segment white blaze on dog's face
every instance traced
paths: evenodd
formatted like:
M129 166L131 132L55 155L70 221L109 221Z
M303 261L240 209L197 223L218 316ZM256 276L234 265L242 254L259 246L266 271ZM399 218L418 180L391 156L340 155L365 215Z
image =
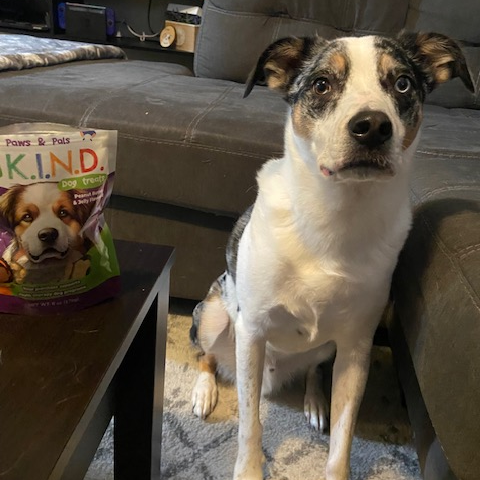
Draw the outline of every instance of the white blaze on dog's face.
M55 183L40 183L27 186L15 186L6 193L2 203L2 211L12 225L19 245L32 262L40 262L50 258L62 259L66 257L71 248L77 248L81 242L80 232L82 227L82 222L76 207L73 206L72 192L60 191Z
M374 36L326 41L320 38L292 38L281 40L267 49L260 59L247 87L247 95L257 81L266 82L270 88L279 91L290 105L291 118L287 125L287 142L291 133L300 155L321 177L330 181L390 179L412 155L404 155L405 150L414 150L422 115L422 101L436 85L458 75L472 92L473 86L461 51L453 41L443 35L433 34L405 34L396 39Z

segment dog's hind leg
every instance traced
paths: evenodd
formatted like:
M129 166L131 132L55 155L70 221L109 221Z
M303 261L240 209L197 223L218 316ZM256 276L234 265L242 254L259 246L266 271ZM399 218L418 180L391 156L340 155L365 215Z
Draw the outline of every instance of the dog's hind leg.
M306 376L305 382L304 413L308 422L313 428L322 432L325 431L328 427L329 405L322 387L323 379L323 374L321 366L309 366Z
M193 322L190 334L192 342L200 347L202 354L199 358L199 368L200 372L195 383L192 394L193 413L197 416L204 419L214 410L218 397L218 392L216 379L217 367L227 367L224 356L229 357L228 352L232 352L230 356L234 358L234 346L233 339L230 335L230 318L223 304L221 282L215 280L205 300L196 307L193 313Z

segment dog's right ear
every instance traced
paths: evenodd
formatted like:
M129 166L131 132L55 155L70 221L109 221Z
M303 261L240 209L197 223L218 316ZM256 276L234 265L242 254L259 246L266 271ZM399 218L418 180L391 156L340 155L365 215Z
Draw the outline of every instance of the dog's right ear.
M267 85L271 89L279 92L285 95L295 76L314 43L314 39L305 37L303 38L289 37L277 41L269 46L260 57L255 68L248 77L244 98L248 96L256 84Z

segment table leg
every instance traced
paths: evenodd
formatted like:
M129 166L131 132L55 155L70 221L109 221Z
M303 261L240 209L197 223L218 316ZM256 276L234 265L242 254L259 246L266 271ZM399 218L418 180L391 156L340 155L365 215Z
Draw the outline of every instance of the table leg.
M116 389L114 439L114 480L160 480L160 472L165 356L167 328L169 278L166 274L156 298L152 304L118 372Z

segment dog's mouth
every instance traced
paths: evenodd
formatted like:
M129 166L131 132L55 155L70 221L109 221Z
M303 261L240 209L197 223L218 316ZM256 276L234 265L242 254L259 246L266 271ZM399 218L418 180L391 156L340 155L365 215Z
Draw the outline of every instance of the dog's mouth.
M29 251L28 255L33 262L38 263L48 259L62 259L66 257L68 253L68 249L62 252L54 248L47 248L39 255L34 255L30 252Z
M380 177L391 177L395 173L391 162L383 157L377 157L379 158L369 159L362 158L344 162L334 170L333 170L323 165L320 166L321 173L326 177L336 177L340 180L351 179L363 180L376 179Z

